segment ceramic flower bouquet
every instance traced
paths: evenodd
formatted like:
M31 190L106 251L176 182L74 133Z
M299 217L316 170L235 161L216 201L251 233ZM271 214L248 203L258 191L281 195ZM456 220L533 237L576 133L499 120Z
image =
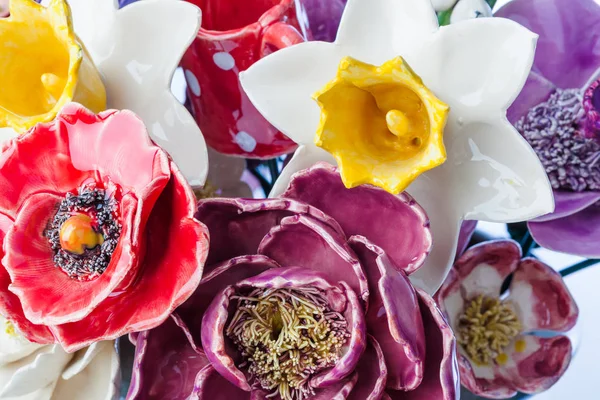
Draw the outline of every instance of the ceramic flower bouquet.
M491 5L483 1L373 0L129 0L14 0L0 4L0 69L4 78L0 96L0 127L5 139L0 157L0 398L19 399L163 399L357 399L459 399L460 385L487 398L508 398L518 392L537 393L551 387L567 369L574 348L565 333L575 326L579 310L559 274L511 241L491 241L466 249L477 220L506 223L529 222L530 233L541 246L596 258L600 228L580 222L598 217L600 198L600 87L600 31L591 36L583 28L600 23L599 7L591 0L578 0L573 8L558 0L516 0L491 19ZM186 82L187 101L182 105L169 90L178 65ZM556 23L564 24L564 47L557 50L549 33ZM136 346L132 364L125 359L123 348ZM261 186L269 198L251 198ZM565 6L560 18L550 11ZM583 14L586 24L573 22Z

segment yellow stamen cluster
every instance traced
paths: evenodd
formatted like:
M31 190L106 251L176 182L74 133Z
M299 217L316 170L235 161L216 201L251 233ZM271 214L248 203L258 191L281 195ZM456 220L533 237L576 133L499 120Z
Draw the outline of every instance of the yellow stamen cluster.
M11 321L7 320L5 320L5 331L9 336L17 338L19 335L14 325Z
M498 299L481 295L469 302L459 319L458 334L458 341L472 361L479 365L489 365L492 360L497 359L514 338L521 332L522 327L515 312L509 304L502 302Z
M335 364L339 359L342 348L350 336L345 318L339 313L331 310L324 295L319 289L306 287L298 289L256 289L246 295L239 294L233 298L238 302L236 311L226 331L227 336L234 342L242 354L244 361L239 367L246 368L252 380L263 389L271 392L269 398L278 397L283 400L304 400L314 395L314 391L309 384L310 377Z

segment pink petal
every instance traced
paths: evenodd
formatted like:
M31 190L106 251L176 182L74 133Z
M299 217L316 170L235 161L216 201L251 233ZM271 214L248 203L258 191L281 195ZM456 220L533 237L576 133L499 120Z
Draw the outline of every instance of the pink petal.
M456 356L456 344L453 333L433 299L422 290L417 289L424 324L426 343L426 355L424 376L422 382L414 391L403 392L388 390L388 395L395 400L434 400L458 400L460 396L460 381Z
M11 278L12 283L8 289L18 296L22 304L25 315L32 323L42 325L53 325L76 321L86 316L116 288L131 270L135 270L136 260L133 236L138 233L134 221L139 206L136 199L131 194L121 199L119 212L122 217L123 228L118 245L113 254L111 262L105 272L99 277L89 281L79 281L71 278L53 263L54 253L44 233L58 205L64 197L49 193L38 193L29 197L23 204L12 227L8 232L4 242L6 253L2 261Z
M37 325L33 324L25 317L22 306L18 297L7 289L11 282L10 277L4 266L0 264L0 314L9 319L28 340L37 343L41 343L45 344L54 342L54 338L49 329L42 325ZM4 242L5 234L13 225L13 221L8 217L0 213L0 242ZM5 255L0 246L0 258Z
M258 252L272 258L282 266L301 266L325 273L333 281L346 281L354 291L366 302L368 295L368 286L366 277L360 263L353 251L346 242L346 238L328 226L308 216L297 215L282 219L279 224L270 231L259 245Z
M319 163L313 167L295 174L288 188L282 197L304 201L332 216L341 226L347 236L359 235L367 237L378 246L384 249L397 266L409 274L418 269L423 263L431 248L432 242L428 219L424 211L408 194L392 195L381 189L366 185L348 190L343 184L337 169L327 163ZM382 226L402 227L402 233L398 235L392 234Z
M458 243L457 247L456 258L460 257L464 252L468 246L471 239L476 229L478 221L469 220L462 222L459 234Z
M199 201L196 218L206 225L211 234L209 257L206 265L212 265L234 257L252 254L256 254L259 245L265 235L285 217L297 214L307 214L328 225L333 229L343 234L337 222L319 210L306 204L297 201L285 199L226 199L220 198Z
M230 399L241 400L253 400L264 399L264 393L257 393L243 390L232 384L228 380L223 377L209 364L204 367L198 374L193 391L188 400L226 400Z
M538 330L567 331L574 327L578 317L578 308L560 274L545 264L535 259L529 258L522 260L514 274L509 293L509 299L515 305L525 332Z
M369 333L373 335L383 350L388 370L387 386L399 390L412 390L419 385L423 377L424 362L426 353L423 323L417 297L415 290L404 272L396 268L392 261L382 249L360 236L352 236L350 243L358 255L368 277L370 297L367 315L367 322Z
M196 352L187 340L184 330L170 318L161 325L151 330L142 332L138 335L131 383L127 396L129 400L165 399L176 400L186 400L193 390L197 373L209 363L204 354Z
M145 246L146 252L144 259L140 266L140 277L123 293L114 293L100 304L94 311L81 321L50 327L53 333L68 351L74 351L95 341L113 339L133 331L138 331L150 329L162 323L172 311L190 297L200 282L208 248L208 234L204 225L192 217L195 206L194 194L175 165L171 163L172 178L158 200L148 221Z
M387 369L382 349L374 338L369 335L367 348L358 365L356 370L358 374L358 379L356 385L348 397L348 400L376 400L380 399L386 387L387 375Z
M181 318L189 328L191 334L195 344L200 347L201 343L200 337L202 316L216 295L229 285L232 285L242 280L259 274L271 268L278 268L279 266L276 262L262 255L252 255L233 258L217 265L208 268L211 272L203 277L200 284L192 296L174 312Z
M356 384L358 379L358 373L354 373L347 378L339 381L332 385L322 389L317 390L315 396L311 397L310 400L343 400L347 399Z

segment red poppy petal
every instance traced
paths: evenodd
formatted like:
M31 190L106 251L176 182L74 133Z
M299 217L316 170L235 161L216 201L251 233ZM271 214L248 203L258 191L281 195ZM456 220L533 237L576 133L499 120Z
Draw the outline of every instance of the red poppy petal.
M354 388L348 397L348 400L376 400L380 399L386 387L387 373L387 369L382 349L374 338L369 335L367 348L357 367L358 379Z
M278 268L279 266L276 262L262 255L253 255L234 258L214 266L210 267L211 273L203 276L202 281L192 296L173 313L178 315L185 323L189 327L190 333L196 346L201 347L201 340L200 336L202 316L216 295L226 287L244 279L257 275L271 268Z
M578 317L578 308L560 274L547 265L536 259L529 258L522 260L514 274L509 291L509 299L516 308L524 331L546 330L564 332L574 327Z
M127 396L128 400L156 399L185 400L193 390L198 372L207 365L208 361L204 355L196 352L187 340L185 332L169 317L163 324L151 330L139 333L136 343L136 351L131 382Z
M32 324L25 316L20 302L17 296L8 290L8 288L11 282L10 277L4 266L0 264L0 314L4 316L11 321L24 336L31 342L47 344L54 342L54 338L49 329L45 326ZM11 228L13 221L8 217L0 213L0 243L4 241L6 232ZM5 255L0 246L0 258Z
M406 193L395 196L381 189L368 185L363 185L349 190L344 186L337 168L325 163L319 163L313 167L295 174L288 188L282 197L303 201L321 210L335 219L341 226L347 236L359 235L364 236L380 247L384 249L397 266L409 274L421 267L432 246L432 238L427 217L424 210ZM402 235L392 235L382 226L402 227Z
M6 253L2 261L13 282L8 289L18 296L28 319L34 324L52 325L79 320L87 315L117 287L130 268L135 257L131 252L130 247L134 216L136 212L137 201L130 195L122 199L120 212L123 217L123 231L109 266L101 276L90 281L79 281L71 278L53 263L54 253L44 233L49 221L54 217L55 210L63 197L48 193L37 193L26 199L19 212L15 223L8 232L4 242Z
M324 223L343 235L342 231L337 222L319 210L304 203L292 200L279 198L271 199L225 199L221 198L203 200L199 202L196 217L206 225L211 235L209 257L206 265L212 265L234 257L252 254L256 254L259 245L265 235L285 217L297 214L307 214Z
M80 321L51 327L52 332L68 351L74 351L95 341L113 339L133 331L138 331L150 329L162 323L172 311L190 297L200 282L208 248L208 233L204 225L192 217L195 206L195 198L193 192L175 165L171 163L172 177L156 204L147 224L146 245L146 253L143 261L140 265L139 279L124 293L106 298L90 315Z
M423 378L424 363L426 355L424 329L418 299L415 290L404 272L395 267L392 261L382 249L360 236L353 236L349 242L359 257L368 277L370 295L367 322L370 334L374 336L383 350L388 368L388 377L387 386L397 390L412 390L420 384Z
M263 254L273 259L283 267L300 266L324 273L333 281L346 281L364 302L368 297L368 288L367 279L359 261L354 252L348 245L345 237L340 235L328 226L311 217L303 215L282 218L279 225L271 229L259 246L258 253Z

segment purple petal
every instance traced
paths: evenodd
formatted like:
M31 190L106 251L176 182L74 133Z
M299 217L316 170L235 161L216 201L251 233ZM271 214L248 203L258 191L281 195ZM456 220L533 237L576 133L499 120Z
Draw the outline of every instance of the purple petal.
M555 208L554 212L538 218L533 221L538 222L542 222L554 220L572 215L589 207L600 201L600 192L593 192L591 191L579 192L554 191Z
M579 88L587 82L600 66L600 32L597 28L600 24L600 6L593 0L515 0L500 9L495 15L501 17L512 19L540 35L537 45L537 50L533 70L561 88Z
M309 24L314 40L332 42L335 40L338 28L344 8L347 0L302 0L301 2L305 7L308 18Z
M524 332L546 330L564 332L574 327L578 317L578 308L560 274L547 265L533 258L529 258L522 261L513 276L509 292L509 298L517 309Z
M310 398L310 400L343 400L347 399L350 393L356 384L358 377L358 373L353 373L351 376L331 386L318 390L315 395Z
M351 245L359 256L367 274L370 287L370 294L369 308L367 314L367 322L369 333L373 335L382 348L385 355L388 369L388 387L400 390L412 390L419 385L423 377L424 362L426 353L423 323L417 297L415 290L405 274L397 269L384 251L361 236L353 236L350 240Z
M402 392L387 390L390 397L395 400L422 400L426 399L447 400L458 400L460 396L460 381L456 356L456 345L453 333L442 314L431 297L421 290L417 289L422 313L425 332L427 354L425 362L425 374L422 382L414 391Z
M556 89L556 86L542 76L532 71L529 75L524 87L519 95L507 112L507 117L513 125L529 112L529 110L541 103L547 101L552 92Z
M193 389L197 373L208 364L207 358L201 353L195 351L186 336L185 331L170 318L161 325L149 331L142 332L137 335L136 349L131 383L127 397L128 400L165 399L180 400L187 399Z
M241 280L257 275L271 268L278 268L279 266L276 262L262 255L252 255L233 258L224 262L214 265L208 268L211 272L204 275L199 286L191 297L174 312L179 316L189 328L194 342L197 346L201 346L201 341L200 337L202 317L205 311L208 307L217 293L221 291L226 287L234 284Z
M396 265L409 274L418 269L423 263L431 248L432 242L428 219L423 209L406 193L394 196L381 189L366 185L351 189L346 189L336 168L326 163L319 163L311 168L297 173L293 178L283 197L301 200L316 207L334 218L341 226L347 236L360 235L366 237L384 250L392 258ZM397 231L383 228L386 227L397 227Z
M336 221L319 210L297 201L285 199L226 199L220 198L200 201L195 217L206 225L210 233L211 238L208 259L205 265L212 265L239 256L256 254L259 245L265 235L285 217L297 214L307 214L328 225L333 229L343 234L342 230ZM205 275L211 270L204 270Z
M347 282L354 291L366 302L368 295L368 286L366 277L358 259L346 242L346 238L328 226L308 216L298 215L285 218L267 234L259 246L258 252L272 258L282 266L300 266L324 273L334 282L343 281Z
M254 400L265 399L265 393L257 390L251 392L245 391L232 384L218 373L211 365L208 365L198 374L193 391L188 400L223 400L227 399L246 400Z
M367 348L357 367L358 379L356 385L348 397L348 400L376 400L380 399L386 387L387 375L387 369L382 349L374 338L369 335Z
M529 222L528 225L530 231L536 242L542 246L551 250L562 252L588 258L600 258L600 207L596 206L590 206L590 207L571 215L555 220L543 222Z
M470 220L471 221L464 221L461 226L459 234L456 257L458 258L467 248L472 236L475 232L478 221L474 221Z

